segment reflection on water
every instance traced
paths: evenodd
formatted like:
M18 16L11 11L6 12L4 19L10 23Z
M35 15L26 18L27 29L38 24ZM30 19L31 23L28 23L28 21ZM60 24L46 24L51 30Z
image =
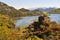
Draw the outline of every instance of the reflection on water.
M17 20L16 24L15 22L16 26L21 26L28 25L33 22L31 21L37 19L38 19L39 16L29 16L25 17L21 17L24 19L18 20ZM51 21L57 21L55 22L60 23L60 14L52 14L49 16L51 19Z

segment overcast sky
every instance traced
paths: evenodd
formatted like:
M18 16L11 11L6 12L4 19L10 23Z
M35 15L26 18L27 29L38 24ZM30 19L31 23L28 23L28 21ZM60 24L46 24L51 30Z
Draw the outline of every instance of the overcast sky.
M56 7L60 8L60 0L0 0L0 2L3 2L7 4L16 8L17 9L24 8L29 9L29 8L42 7Z

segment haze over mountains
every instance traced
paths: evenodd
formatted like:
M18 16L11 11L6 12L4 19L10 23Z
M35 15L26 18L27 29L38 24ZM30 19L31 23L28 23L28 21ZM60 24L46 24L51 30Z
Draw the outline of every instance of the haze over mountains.
M52 10L56 9L56 7L52 7L46 8L47 7L43 7L41 8L32 8L29 10L36 10L48 12Z
M53 14L55 12L58 13L56 12L60 13L60 9L58 8L53 7L47 8L34 8L28 9L22 8L17 10L17 9L4 3L2 2L0 2L0 14L2 14L7 15L11 17L15 17L26 16L33 16L42 14L44 12L48 12L52 13L53 10ZM55 11L54 12L54 10L55 10Z

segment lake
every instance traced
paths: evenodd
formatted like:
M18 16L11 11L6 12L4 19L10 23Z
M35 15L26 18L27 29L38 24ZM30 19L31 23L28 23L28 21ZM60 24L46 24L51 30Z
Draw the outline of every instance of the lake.
M25 17L20 17L24 19L18 20L17 20L15 24L17 25L15 26L19 26L23 27L24 25L28 25L32 23L32 20L34 20L38 19L39 16L27 16ZM57 21L55 22L60 23L60 14L50 14L50 16L49 16L52 22L53 21Z

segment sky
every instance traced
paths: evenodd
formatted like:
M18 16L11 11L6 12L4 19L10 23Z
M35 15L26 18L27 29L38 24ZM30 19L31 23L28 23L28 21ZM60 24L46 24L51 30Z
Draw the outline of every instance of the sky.
M60 0L0 0L0 2L3 2L10 6L12 6L16 8L16 9L25 8L27 9L32 8L44 7L48 8L49 7L55 7L60 8Z

